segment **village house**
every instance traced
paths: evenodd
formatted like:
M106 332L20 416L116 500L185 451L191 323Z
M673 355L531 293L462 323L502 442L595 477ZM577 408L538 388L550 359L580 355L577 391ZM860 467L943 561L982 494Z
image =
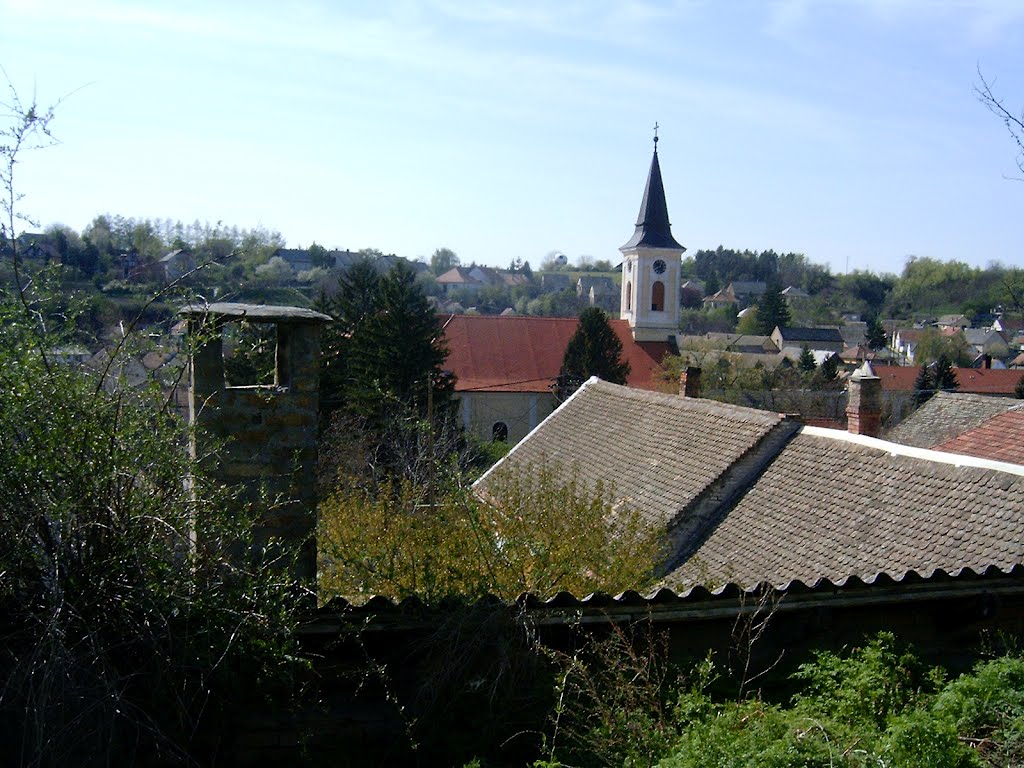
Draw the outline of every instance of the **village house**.
M537 426L558 405L555 392L567 344L579 325L577 318L454 315L444 321L444 337L449 353L445 366L456 376L455 394L459 401L464 429L486 440L501 439L515 443ZM596 294L596 289L622 307L618 318L609 321L623 348L622 357L630 366L627 386L644 389L656 389L659 364L674 346L679 323L680 259L685 248L672 237L656 144L633 235L619 250L623 254L621 287L607 276L580 278L576 290ZM447 272L464 287L470 280L481 286L494 270L474 275L462 267Z
M577 318L454 315L444 320L444 342L448 350L445 367L455 375L455 390L463 429L483 440L506 440L514 444L523 438L557 407L556 387L567 345L579 326ZM658 386L657 374L661 360L670 350L668 342L636 342L626 321L613 318L610 323L623 348L622 358L630 365L627 386L652 390Z
M829 632L833 622L848 636L868 626L907 624L926 638L978 632L978 622L992 618L992 602L977 613L963 612L967 599L1005 587L1018 597L1010 622L1020 622L1020 596L1024 591L1024 465L918 448L877 439L881 410L881 381L867 365L850 379L849 431L808 427L790 416L689 397L630 389L591 379L476 484L486 494L499 473L535 471L539 466L613 489L618 503L638 511L648 524L663 532L668 550L661 568L664 585L672 590L646 600L636 596L624 601L638 610L652 602L673 612L675 622L686 621L684 633L701 633L718 605L732 617L743 614L743 595L769 594L774 610L807 610L808 600L828 615L805 613L782 631L791 640ZM941 625L955 605L962 625ZM563 600L565 610L586 608L586 600ZM614 613L621 605L618 600L603 600L599 607Z

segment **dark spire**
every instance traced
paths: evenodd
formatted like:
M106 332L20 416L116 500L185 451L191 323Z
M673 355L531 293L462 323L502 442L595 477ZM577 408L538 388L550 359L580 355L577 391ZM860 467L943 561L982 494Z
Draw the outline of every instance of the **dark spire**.
M657 124L655 124L654 151L650 169L634 233L631 239L619 249L623 250L638 247L667 248L685 251L684 247L675 240L671 233L669 218L657 151Z

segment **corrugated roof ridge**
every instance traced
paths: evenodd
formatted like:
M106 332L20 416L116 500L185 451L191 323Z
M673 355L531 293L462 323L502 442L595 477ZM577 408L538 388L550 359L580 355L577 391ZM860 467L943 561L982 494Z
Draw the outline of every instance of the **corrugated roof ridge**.
M866 447L885 452L893 456L903 456L961 468L971 468L1002 472L1024 477L1024 465L1015 464L984 459L962 454L957 454L905 445L862 435L857 435L841 430L810 426L802 426L799 433L845 442L853 443Z
M907 569L897 573L879 572L867 575L849 574L834 580L823 577L807 583L797 578L776 584L769 581L761 581L745 586L733 581L711 585L695 583L679 588L656 585L642 593L635 590L627 590L614 595L599 591L578 597L567 591L560 591L547 597L528 592L521 593L513 600L503 600L493 595L485 595L476 604L517 605L527 608L559 608L614 605L633 606L726 599L765 593L780 595L788 593L831 593L837 590L859 590L882 586L902 586L923 582L1024 576L1024 563L1005 565L992 564L977 568L966 566L951 569L933 568L926 571ZM405 608L418 610L430 607L414 596L398 599L377 594L348 597L336 596L318 608L316 614L326 614L368 609L389 611Z

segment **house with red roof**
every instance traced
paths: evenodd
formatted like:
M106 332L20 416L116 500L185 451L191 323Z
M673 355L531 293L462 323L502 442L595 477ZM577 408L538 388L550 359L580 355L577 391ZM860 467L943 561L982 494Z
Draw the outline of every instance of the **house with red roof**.
M579 325L577 318L464 315L454 315L442 321L448 353L445 365L456 377L455 393L460 402L461 423L466 430L484 440L505 439L515 443L522 439L558 406L555 389L567 345ZM623 347L622 358L631 366L626 386L648 390L657 389L657 372L662 359L670 350L669 342L636 342L626 320L614 319L610 323Z
M445 365L456 377L455 389L464 428L482 439L520 441L558 406L555 389L568 343L578 327L577 318L454 315L442 321L449 354ZM681 257L685 249L672 235L655 139L654 151L633 236L619 249L623 256L622 268L620 318L609 321L622 346L622 358L630 365L627 387L649 391L657 388L657 372L662 359L672 349L679 326ZM472 276L457 267L446 274L464 280Z

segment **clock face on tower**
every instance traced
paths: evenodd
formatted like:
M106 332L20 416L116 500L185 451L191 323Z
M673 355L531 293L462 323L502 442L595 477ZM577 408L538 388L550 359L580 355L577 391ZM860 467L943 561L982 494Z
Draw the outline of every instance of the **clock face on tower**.
M653 262L653 268L654 272L660 275L664 273L666 269L666 261L659 259Z

